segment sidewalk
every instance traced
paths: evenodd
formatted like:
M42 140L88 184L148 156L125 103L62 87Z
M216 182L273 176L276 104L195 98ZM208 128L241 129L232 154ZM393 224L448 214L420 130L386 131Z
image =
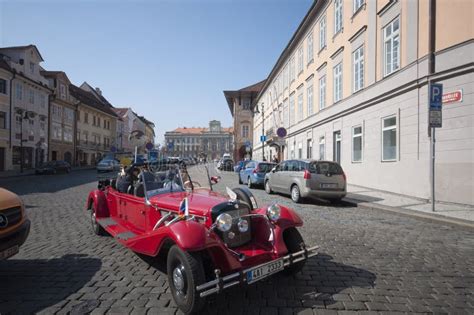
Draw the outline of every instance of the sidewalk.
M28 176L35 175L35 170L33 169L27 169L29 170L24 170L23 173L20 173L20 171L6 171L0 172L0 178L7 178L24 176ZM73 167L72 166L71 171L78 171L82 170L95 169L95 166L85 166L81 167Z
M468 227L474 228L474 206L439 202L435 203L435 213L431 209L431 204L428 200L376 190L364 187L348 184L347 188L348 192L345 200L355 203L361 207L401 213L423 218L428 219L461 225Z

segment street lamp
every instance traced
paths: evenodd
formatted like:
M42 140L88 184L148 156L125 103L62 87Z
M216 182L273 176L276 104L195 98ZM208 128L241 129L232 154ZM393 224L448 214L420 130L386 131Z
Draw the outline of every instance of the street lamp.
M35 112L31 111L24 110L20 108L18 108L16 112L19 116L20 124L20 173L23 173L24 163L24 157L23 142L26 142L27 140L23 138L23 121L24 119L28 120L34 118L36 114Z
M265 138L264 119L264 104L262 101L261 105L262 123L262 131L261 135L262 149L262 160L265 161L264 148L265 142ZM260 112L257 106L254 112L255 114L259 114Z

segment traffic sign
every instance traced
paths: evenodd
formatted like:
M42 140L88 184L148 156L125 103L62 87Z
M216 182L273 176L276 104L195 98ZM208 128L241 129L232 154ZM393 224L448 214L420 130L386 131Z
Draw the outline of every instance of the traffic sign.
M114 153L118 150L117 149L115 146L111 146L110 151Z
M251 146L251 142L247 140L246 142L245 140L245 145L246 147L250 147Z
M263 142L267 141L266 140L266 135L261 135L260 137L260 141Z
M283 127L281 127L277 129L277 135L281 138L282 138L286 137L287 133L287 130Z
M145 146L147 150L152 150L154 146L153 147L153 143L149 142L145 144Z
M443 88L443 84L430 84L429 89L429 126L432 128L442 128L442 108Z

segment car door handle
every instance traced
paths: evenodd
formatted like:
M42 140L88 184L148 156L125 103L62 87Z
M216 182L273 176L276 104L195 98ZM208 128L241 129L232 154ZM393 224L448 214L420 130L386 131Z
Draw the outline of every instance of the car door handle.
M143 215L145 215L145 212L146 211L142 210L139 212Z

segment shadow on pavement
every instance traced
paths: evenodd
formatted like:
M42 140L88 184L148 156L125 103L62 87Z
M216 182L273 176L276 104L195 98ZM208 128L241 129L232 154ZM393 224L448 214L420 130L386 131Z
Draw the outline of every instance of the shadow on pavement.
M252 285L237 286L227 290L222 294L209 297L207 305L203 312L205 314L223 306L228 305L229 307L241 305L245 305L267 301L267 306L279 308L295 307L299 306L320 308L324 308L329 305L336 303L341 297L346 289L355 287L369 289L374 287L376 278L375 274L366 270L334 261L332 256L322 253L316 256L311 258L307 261L302 273L291 276L280 273L270 277L266 280ZM293 305L286 305L289 300ZM335 295L339 295L336 301ZM350 296L346 296L350 301Z
M35 313L53 305L67 302L66 298L80 289L89 281L101 267L101 259L85 257L80 255L66 255L60 258L50 259L20 260L12 259L0 261L0 314L28 314ZM90 309L80 313L89 312L98 305L85 305ZM98 303L91 300L89 304Z
M0 187L10 190L19 195L24 195L36 193L53 193L70 188L88 183L97 182L97 172L90 170L82 170L84 171L72 172L68 174L27 176L11 178L0 178Z

